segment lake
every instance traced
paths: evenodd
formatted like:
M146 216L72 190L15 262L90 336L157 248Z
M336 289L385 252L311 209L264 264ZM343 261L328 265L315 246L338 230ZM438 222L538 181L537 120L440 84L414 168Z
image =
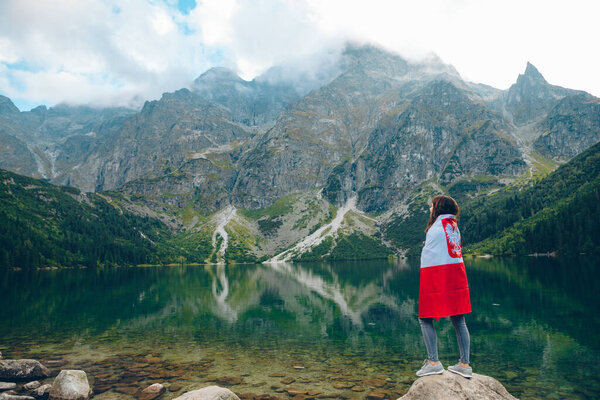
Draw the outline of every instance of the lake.
M365 398L375 388L382 387L393 400L407 391L426 355L417 317L419 259L393 261L378 261L265 265L199 266L17 271L0 273L0 350L6 358L37 358L50 363L56 372L62 368L84 369L97 392L96 399L133 398L129 393L157 381L171 388L162 398L171 399L185 391L217 383L239 394L272 395L288 399L285 390L292 387L315 397ZM465 318L471 334L471 362L474 372L496 377L514 396L524 399L543 398L600 399L600 352L598 307L600 303L600 261L595 257L580 256L567 258L530 257L465 259L470 287L473 312ZM446 367L458 361L458 348L453 327L447 317L436 323L440 359Z

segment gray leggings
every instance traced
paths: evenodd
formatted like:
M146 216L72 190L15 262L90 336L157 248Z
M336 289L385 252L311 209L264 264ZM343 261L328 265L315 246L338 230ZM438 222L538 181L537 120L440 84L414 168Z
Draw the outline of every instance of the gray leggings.
M465 321L464 315L456 315L450 317L455 329L460 353L460 362L467 364L469 363L470 349L470 336ZM436 332L433 323L433 318L420 318L419 320L428 354L428 359L432 361L438 361L437 338Z

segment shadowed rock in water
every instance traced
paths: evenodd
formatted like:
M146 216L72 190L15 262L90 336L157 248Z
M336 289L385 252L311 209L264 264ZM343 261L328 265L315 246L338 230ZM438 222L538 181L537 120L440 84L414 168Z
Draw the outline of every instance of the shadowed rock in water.
M0 379L9 381L18 380L44 378L50 376L50 371L38 361L30 359L12 360L7 359L5 360L0 360Z

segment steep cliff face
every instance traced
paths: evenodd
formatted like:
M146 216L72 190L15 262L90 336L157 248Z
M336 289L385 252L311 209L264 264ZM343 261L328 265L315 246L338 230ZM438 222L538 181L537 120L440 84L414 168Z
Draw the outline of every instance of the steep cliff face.
M15 136L10 134L11 131L5 127L0 126L0 168L7 169L17 173L33 177L41 177L41 176L38 170L35 154L29 150L27 144Z
M27 127L23 125L23 119L19 110L9 98L4 96L0 95L0 168L8 169L17 173L39 178L41 175L38 170L36 160L36 156L28 147L27 142L21 139L23 133L28 131Z
M242 156L239 165L240 174L233 193L235 201L247 207L258 208L267 206L283 195L324 185L333 168L344 161L354 161L364 150L370 133L382 117L404 103L408 95L436 76L442 75L457 78L455 70L442 64L410 64L402 58L373 47L350 47L343 53L342 73L330 83L310 93L297 102L291 104L279 117L274 127L266 133L248 153Z
M256 80L249 82L241 79L231 71L223 68L214 68L199 77L192 85L192 90L182 89L173 93L165 93L160 100L147 102L139 113L125 119L107 121L102 125L103 141L93 136L81 137L69 137L64 143L56 161L56 167L60 172L55 177L55 182L74 185L89 190L100 190L113 189L133 180L138 180L143 177L152 179L155 184L163 175L166 182L170 181L170 173L179 169L189 160L205 157L205 153L235 151L265 126L269 125L289 102L298 98L298 94L289 84L264 82ZM69 150L88 149L83 157L60 157ZM185 169L193 181L198 181L198 174ZM155 195L160 195L160 190L168 188L155 185ZM221 203L217 200L211 207ZM210 175L214 177L214 171L209 171ZM148 184L146 191L153 185Z
M77 171L77 165L83 162L87 155L94 152L105 139L116 132L128 115L132 115L135 111L122 108L106 108L102 109L80 106L59 105L51 108L40 106L26 112L21 112L5 97L0 106L0 134L8 135L4 141L6 151L0 153L0 165L17 172L46 179L58 184L71 184L87 190L94 190L94 171Z
M506 128L499 116L491 112L483 105L470 99L463 91L446 81L434 81L415 93L407 107L397 115L384 118L370 136L366 150L352 167L336 170L329 179L325 191L330 200L339 201L348 195L340 196L335 189L356 191L359 195L359 206L364 210L377 212L389 209L391 204L406 197L407 193L422 182L432 179L442 185L448 185L460 177L479 175L506 175L513 176L519 174L525 167L521 153L502 131ZM348 179L338 172L350 173L352 184L348 185Z
M300 97L294 88L286 82L274 82L264 79L258 78L251 81L246 81L227 68L220 67L210 69L195 80L191 87L193 92L204 99L222 105L230 111L232 120L248 126L257 126L274 121L284 108L291 102Z
M99 164L95 165L90 165L87 160L96 158L105 143L114 143L114 137L119 131L130 114L119 115L102 121L91 130L86 130L82 133L73 134L59 140L54 144L43 147L43 154L50 160L50 170L48 174L53 184L77 186L83 190L90 191L96 190Z
M600 99L584 94L579 94L565 97L551 110L545 120L541 122L538 128L542 133L534 143L534 148L545 157L567 160L577 155L596 143L600 140Z
M126 120L118 134L114 136L101 147L96 154L87 161L94 168L97 160L101 163L98 170L97 189L113 189L129 181L143 177L156 178L179 168L186 160L197 157L199 153L209 148L223 146L248 137L249 133L245 128L232 122L230 112L221 106L203 99L186 89L166 94L160 100L146 103L141 112Z

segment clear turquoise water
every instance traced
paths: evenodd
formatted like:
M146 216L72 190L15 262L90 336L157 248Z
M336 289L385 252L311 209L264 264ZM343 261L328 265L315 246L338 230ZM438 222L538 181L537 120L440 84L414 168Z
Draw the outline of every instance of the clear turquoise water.
M374 387L363 379L383 379L392 399L406 392L415 378L414 373L426 356L416 315L419 277L418 260L391 262L386 261L322 264L157 267L6 272L0 275L0 348L5 358L61 359L62 367L85 369L95 386L105 388L96 398L133 398L115 391L120 387L142 388L156 380L174 387L163 398L173 398L184 391L207 386L223 375L236 377L242 382L229 387L237 393L269 394L288 399L287 388L339 394L347 398L364 398ZM517 398L600 398L600 318L597 313L600 302L600 263L595 257L567 258L499 258L466 260L473 312L467 316L474 372L494 376ZM446 317L436 324L441 359L446 366L457 362L458 350L452 325ZM291 385L280 382L285 378L276 374L295 379Z

